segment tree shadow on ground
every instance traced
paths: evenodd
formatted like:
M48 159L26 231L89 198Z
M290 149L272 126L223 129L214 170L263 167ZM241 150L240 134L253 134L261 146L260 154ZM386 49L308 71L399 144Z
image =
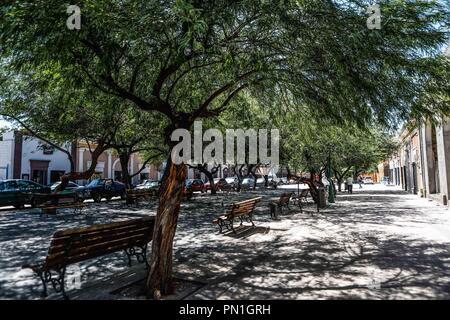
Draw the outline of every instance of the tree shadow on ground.
M418 208L408 203L403 192L390 190L386 192L359 191L352 195L339 195L335 204L317 214L307 214L316 210L313 204L307 205L303 214L297 206L279 216L281 221L270 220L268 203L278 199L285 190L261 190L227 194L205 195L196 194L193 199L182 203L174 246L174 265L177 276L209 283L206 287L188 298L195 299L248 299L252 298L271 299L286 299L313 298L322 299L375 298L392 299L415 298L449 298L449 243L429 240L413 234L396 234L384 228L392 227L441 225L445 223L441 215L428 216L423 213L431 207ZM89 205L83 215L75 215L67 210L53 216L40 216L36 210L26 210L7 212L0 214L0 297L10 299L38 299L41 288L39 280L28 270L20 270L23 264L37 258L45 257L53 233L58 230L124 220L155 214L157 205L156 200L134 207L128 207L121 201ZM230 204L257 196L263 196L254 213L255 228L244 227L240 236L222 235L212 221L224 212ZM120 252L78 264L82 274L82 288L93 281L127 269L125 255Z

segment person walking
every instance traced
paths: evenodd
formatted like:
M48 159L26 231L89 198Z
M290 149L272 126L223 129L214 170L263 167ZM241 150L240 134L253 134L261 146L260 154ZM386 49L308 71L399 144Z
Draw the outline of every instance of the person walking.
M362 189L362 186L363 180L361 176L359 176L358 179L359 188Z
M351 177L348 177L346 181L347 183L347 189L349 194L352 194L353 188L353 177L349 176Z

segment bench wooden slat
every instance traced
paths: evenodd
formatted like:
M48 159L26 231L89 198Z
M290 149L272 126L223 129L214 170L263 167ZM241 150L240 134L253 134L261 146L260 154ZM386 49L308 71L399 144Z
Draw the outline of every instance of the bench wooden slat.
M52 239L44 265L44 269L66 263L68 264L99 256L126 248L144 245L151 241L152 237L154 221L154 217L145 217L147 218L137 219L130 221L113 223L82 228L69 229L56 232Z
M45 263L46 267L56 266L62 263L69 264L83 261L87 259L105 255L110 252L114 252L135 246L139 246L144 245L151 240L151 236L141 233L129 237L116 239L108 242L103 242L85 247L81 247L76 249L70 250L67 253L63 251L47 256Z
M63 265L67 265L72 264L83 261L93 258L99 257L115 252L127 249L134 246L138 246L142 244L139 240L134 242L126 243L119 243L114 246L106 246L102 247L97 250L86 251L80 254L67 257L62 257L59 259L55 258L44 265L43 270L49 269L56 266Z
M71 238L73 242L76 236L82 236L83 239L94 238L100 236L105 235L111 232L118 232L116 233L125 232L129 232L134 229L148 228L152 224L148 222L146 223L140 223L130 224L118 225L112 228L92 229L87 232L82 233L78 232L75 232L68 234L59 233L58 235L54 235L52 240L52 244L57 245L64 243Z
M83 237L79 240L75 240L71 241L71 247L73 250L80 247L84 247L106 242L118 239L120 239L136 235L140 235L148 231L148 226L144 226L138 229L122 230L120 232L116 232L108 234L93 234L88 237ZM59 252L63 252L67 249L65 245L67 243L66 239L59 238L52 241L51 245L48 252L48 255L54 254Z
M250 220L250 222L254 225L253 221L251 219L252 214L258 202L263 198L258 197L256 198L250 199L235 203L221 216L217 218L212 221L213 224L218 224L221 232L222 232L222 227L225 221L230 221L231 229L234 231L232 224L234 219L235 218L243 216L247 216Z
M136 255L138 262L145 262L148 267L147 256L147 245L152 240L155 216L131 220L80 228L75 228L58 231L54 233L45 261L39 264L28 264L23 266L23 268L30 268L37 273L43 284L43 296L47 296L47 284L52 284L53 288L58 292L62 292L63 296L67 298L64 287L64 277L66 266L83 261L119 251L125 251L127 255L129 264L131 267L131 257ZM52 278L52 272L56 272L59 278Z
M154 216L149 216L151 217L146 217L132 220L128 221L117 222L106 224L96 225L89 227L74 228L57 231L54 235L53 238L65 236L77 235L82 234L98 231L107 230L129 226L141 225L145 223L153 223L155 218Z

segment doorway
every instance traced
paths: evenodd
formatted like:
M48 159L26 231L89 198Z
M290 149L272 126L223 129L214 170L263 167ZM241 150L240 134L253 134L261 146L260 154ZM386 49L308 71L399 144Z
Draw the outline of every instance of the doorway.
M43 185L47 185L48 183L48 174L49 160L30 160L30 164L31 180L35 182Z

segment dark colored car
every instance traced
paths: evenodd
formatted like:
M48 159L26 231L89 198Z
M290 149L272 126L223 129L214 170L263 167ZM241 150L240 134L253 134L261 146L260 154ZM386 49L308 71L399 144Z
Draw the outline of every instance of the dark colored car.
M198 179L189 179L187 180L186 181L186 187L190 188L193 192L197 191L201 191L203 194L206 190L205 186L202 180Z
M152 194L156 195L159 193L159 189L161 185L162 184L158 181L148 180L144 182L144 183L137 186L136 186L135 190L143 191L147 191L152 193Z
M51 193L50 187L44 186L29 180L5 180L0 182L0 206L13 206L16 208L23 208L25 204L30 204L33 208L40 203L40 200L43 196Z
M75 194L75 195L81 203L84 199L89 198L89 192L85 190L82 189L81 186L72 181L70 181L64 190L59 192L58 194L63 195L70 195ZM59 181L54 183L54 184L50 186L52 194L53 193L54 193L56 189L61 183L60 181Z
M102 198L106 198L109 202L113 196L114 197L120 196L122 200L126 198L126 187L123 183L115 181L111 179L96 179L91 181L87 186L80 187L74 191L79 193L83 193L87 198L92 198L96 202L100 202Z
M220 186L219 182L220 180L219 178L215 178L214 181L214 188L216 191L220 190ZM209 181L207 181L204 185L206 191L211 190L211 185Z

